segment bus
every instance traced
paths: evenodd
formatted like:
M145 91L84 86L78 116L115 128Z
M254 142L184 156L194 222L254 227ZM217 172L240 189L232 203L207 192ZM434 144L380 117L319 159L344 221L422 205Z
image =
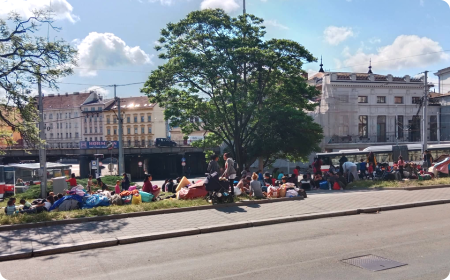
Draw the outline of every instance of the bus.
M361 151L357 149L351 150L341 150L337 152L323 153L318 153L316 156L321 159L323 163L322 167L322 171L328 171L330 164L339 167L339 159L345 154L348 160L348 161L356 163L362 159L366 160L369 153L373 152L378 163L387 163L392 167L394 162L398 160L398 156L402 155L403 159L408 162L414 162L419 165L421 165L423 161L422 144L408 144L406 145L400 145L370 146ZM444 155L450 155L450 144L436 144L434 145L428 145L428 149L435 160Z

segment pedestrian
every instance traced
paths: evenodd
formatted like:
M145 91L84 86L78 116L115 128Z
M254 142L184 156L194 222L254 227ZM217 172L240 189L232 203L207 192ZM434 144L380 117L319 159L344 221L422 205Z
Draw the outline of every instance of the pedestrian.
M227 178L229 182L231 191L231 195L234 195L234 180L236 177L236 173L237 173L234 167L234 161L231 157L231 155L230 153L225 153L223 156L224 161L225 159L225 169L223 174L222 177Z
M321 159L317 158L316 158L313 164L313 171L314 175L317 174L323 175L322 174L321 168L323 163Z
M353 179L356 180L358 180L357 168L356 164L346 161L348 162L344 162L342 166L343 170L343 174L347 174L347 182L349 183L353 181ZM354 176L353 177L353 178L350 177Z
M130 185L130 181L126 173L123 173L122 185L122 189L123 191L127 191L129 189Z
M77 185L77 181L75 177L75 173L72 173L71 176L71 178L65 181L68 182L69 182L70 187L76 187Z
M375 154L372 152L370 152L367 157L367 163L370 165L371 162L374 168L377 166L377 162Z
M207 173L211 174L215 173L219 173L220 172L220 168L218 163L219 157L215 154L211 156L211 159L208 165L207 169Z
M364 159L361 159L359 165L359 170L360 172L359 176L361 180L362 179L366 177L367 165Z
M348 160L344 153L343 152L342 156L339 161L339 173L343 174L343 167L342 169L343 163L348 162Z
M398 159L398 170L400 174L402 179L404 178L404 173L405 161L404 161L402 156L400 155Z
M424 167L425 167L423 171L426 172L428 172L428 170L431 166L433 162L433 158L429 150L426 150L424 153L424 164L423 162Z
M300 171L300 167L298 166L297 165L293 172L294 183L297 188L298 185L298 179Z

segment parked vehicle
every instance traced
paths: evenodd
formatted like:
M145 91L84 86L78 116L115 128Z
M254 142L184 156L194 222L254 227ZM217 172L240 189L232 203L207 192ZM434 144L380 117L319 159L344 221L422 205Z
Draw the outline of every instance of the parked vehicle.
M173 141L165 138L156 138L155 141L154 145L157 147L174 147L176 146L176 142Z

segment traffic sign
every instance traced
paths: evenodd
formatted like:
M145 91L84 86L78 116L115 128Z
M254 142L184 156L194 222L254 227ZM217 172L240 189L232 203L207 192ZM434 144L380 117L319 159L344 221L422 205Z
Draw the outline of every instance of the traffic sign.
M187 164L184 162L182 162L182 166L185 166Z
M91 163L91 169L97 169L97 161L96 160L92 160Z
M187 160L183 157L181 161L184 162Z
M142 167L143 163L141 161L139 162L138 163L139 167Z

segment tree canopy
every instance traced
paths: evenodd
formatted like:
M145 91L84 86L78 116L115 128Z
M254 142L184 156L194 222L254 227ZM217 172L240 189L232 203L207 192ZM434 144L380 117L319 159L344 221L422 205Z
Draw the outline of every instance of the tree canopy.
M43 24L49 24L54 31L60 29L53 26L53 20L51 16L51 11L37 10L32 17L25 19L13 11L6 20L0 20L0 123L9 127L14 131L20 132L28 144L37 143L38 139L38 131L36 124L38 117L36 106L32 94L32 90L37 88L37 80L41 80L44 87L51 89L57 89L57 79L72 74L76 61L77 51L69 44L63 40L48 41L46 38L35 35ZM4 113L11 110L18 111L17 118Z
M305 112L313 110L316 105L311 101L320 94L314 87L307 85L302 68L303 64L317 60L304 47L295 41L283 39L264 39L265 31L262 19L248 14L234 18L226 14L222 9L191 12L186 18L177 23L169 23L161 32L160 45L156 47L165 63L152 72L142 91L148 95L151 100L165 107L165 116L172 125L180 126L183 132L187 134L195 130L205 130L227 145L240 166L252 164L259 156L267 160L278 156L300 158L308 156L311 152L319 149L319 144L322 137L322 128Z

